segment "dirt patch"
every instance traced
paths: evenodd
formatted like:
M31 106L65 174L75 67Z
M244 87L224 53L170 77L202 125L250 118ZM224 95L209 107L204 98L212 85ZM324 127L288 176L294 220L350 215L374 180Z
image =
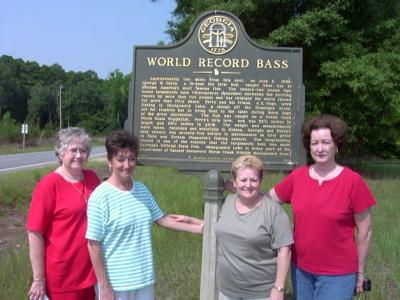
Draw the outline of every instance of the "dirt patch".
M24 209L10 208L6 206L0 204L0 256L7 250L17 250L25 243L27 243L27 237L26 233L25 226L27 211L24 211ZM108 169L104 168L100 168L95 170L101 180L106 179L109 175Z
M0 255L10 248L16 250L21 247L22 243L26 242L26 237L25 222L26 214L20 211L8 209L0 208L4 214L0 218Z

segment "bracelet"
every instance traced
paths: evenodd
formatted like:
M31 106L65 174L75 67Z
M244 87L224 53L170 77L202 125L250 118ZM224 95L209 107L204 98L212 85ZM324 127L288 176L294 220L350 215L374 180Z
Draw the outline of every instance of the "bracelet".
M46 281L45 278L37 278L35 279L34 277L33 282L45 282Z
M284 291L284 287L279 287L275 285L272 287L272 288L281 293L285 292Z

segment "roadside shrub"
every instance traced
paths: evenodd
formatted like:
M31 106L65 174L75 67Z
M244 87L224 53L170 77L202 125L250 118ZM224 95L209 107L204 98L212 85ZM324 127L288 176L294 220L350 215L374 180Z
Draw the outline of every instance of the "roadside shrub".
M105 131L107 127L107 123L102 119L104 118L103 114L97 114L90 116L86 119L82 121L81 121L76 125L79 127L85 128L85 129L89 134L93 135L97 135Z
M2 117L0 120L0 142L3 143L11 143L19 141L21 137L20 134L20 126L15 120L11 118L11 114L7 111Z
M17 144L17 146L22 146L22 137L21 128L22 124L16 122L11 116L10 112L7 111L0 120L0 144ZM55 133L58 129L48 124L43 128L39 128L39 125L31 121L28 121L28 133L25 137L25 146L39 146L47 143L53 140Z

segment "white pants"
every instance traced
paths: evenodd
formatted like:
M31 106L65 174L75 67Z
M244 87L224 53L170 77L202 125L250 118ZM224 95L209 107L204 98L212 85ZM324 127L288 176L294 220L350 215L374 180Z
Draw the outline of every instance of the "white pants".
M154 284L143 288L137 290L127 291L122 291L118 292L114 291L115 299L116 300L155 300ZM99 286L96 284L95 288L96 294L98 300L102 300L99 296Z

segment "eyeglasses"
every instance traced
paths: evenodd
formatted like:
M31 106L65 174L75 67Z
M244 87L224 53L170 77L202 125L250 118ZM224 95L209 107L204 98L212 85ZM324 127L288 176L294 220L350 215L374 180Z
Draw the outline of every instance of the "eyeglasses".
M78 152L81 156L87 156L88 154L88 153L87 149L81 148L71 148L73 149L68 149L66 152L71 156L77 156Z

